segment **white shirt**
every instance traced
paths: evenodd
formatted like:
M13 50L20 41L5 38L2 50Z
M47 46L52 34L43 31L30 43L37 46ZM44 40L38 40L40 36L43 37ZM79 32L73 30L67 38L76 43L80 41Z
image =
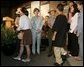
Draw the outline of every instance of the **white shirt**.
M50 16L48 21L48 25L51 29L52 28L55 21L56 16Z
M24 30L31 29L31 24L29 19L26 15L22 15L24 16L21 16L19 22L19 26L17 30Z
M70 30L70 31L72 34L75 30L77 26L78 20L78 14L80 13L76 13L71 19Z
M21 17L16 17L15 22L15 26L18 27L19 23L19 18Z

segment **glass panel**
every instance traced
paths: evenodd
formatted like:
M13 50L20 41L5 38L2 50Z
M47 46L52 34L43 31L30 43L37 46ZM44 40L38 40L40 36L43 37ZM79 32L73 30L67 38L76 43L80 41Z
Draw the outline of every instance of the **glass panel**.
M41 14L44 18L46 15L50 15L48 14L49 8L49 4L44 4L46 5L42 5L41 8Z
M31 17L34 16L33 12L34 8L39 8L40 6L40 1L34 1L32 2L31 3Z

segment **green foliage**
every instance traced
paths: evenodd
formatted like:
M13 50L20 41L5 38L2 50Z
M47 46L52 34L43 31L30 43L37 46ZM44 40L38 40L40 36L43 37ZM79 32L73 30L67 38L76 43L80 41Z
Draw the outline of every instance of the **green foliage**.
M1 28L1 44L4 45L14 44L17 43L18 37L17 39L17 34L16 33L13 29L7 28L4 27L2 23Z

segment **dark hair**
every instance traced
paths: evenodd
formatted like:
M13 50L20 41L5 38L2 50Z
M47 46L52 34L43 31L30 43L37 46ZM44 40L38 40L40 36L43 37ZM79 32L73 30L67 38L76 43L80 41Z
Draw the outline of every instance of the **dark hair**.
M28 16L29 14L29 13L24 6L23 8L22 6L21 10L24 14Z
M80 12L77 7L77 4L76 3L73 5L74 11L72 14L73 17L75 14L75 13Z
M36 12L38 10L39 13L41 11L37 8L35 8L33 12Z
M72 6L76 3L73 1L71 1L69 2L74 4ZM70 6L68 11L69 13L71 9Z
M29 14L29 12L27 11L25 11L25 15L28 16Z
M76 2L80 5L83 5L83 1L78 1Z
M68 19L69 17L69 13L71 10L71 8L69 6L68 12L67 16L68 14ZM72 7L75 3L74 1L69 1L69 3L73 3Z
M64 7L61 3L57 5L57 9L60 11L63 11L64 9Z

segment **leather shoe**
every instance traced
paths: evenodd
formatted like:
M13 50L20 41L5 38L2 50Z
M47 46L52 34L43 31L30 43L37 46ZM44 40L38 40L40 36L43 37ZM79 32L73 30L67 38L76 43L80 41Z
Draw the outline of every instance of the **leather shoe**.
M54 63L55 66L63 66L63 63L59 64L58 63Z

